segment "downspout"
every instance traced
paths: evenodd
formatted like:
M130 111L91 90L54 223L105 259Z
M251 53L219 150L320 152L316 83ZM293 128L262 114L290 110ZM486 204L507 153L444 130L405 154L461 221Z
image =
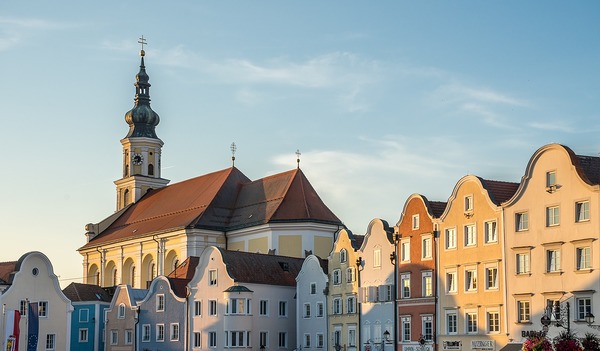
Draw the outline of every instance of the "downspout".
M184 350L189 350L188 346L191 340L190 329L191 319L190 306L189 301L191 294L191 292L188 286L186 286L186 299L185 303L186 309L186 318L185 333Z
M134 351L137 351L138 347L138 327L140 316L140 305L136 306L136 317L134 325L134 341L135 339L134 346Z
M104 281L105 258L102 251L101 252L100 248L96 247L96 251L99 253L100 257L100 269L98 282L98 286L105 286Z
M159 241L154 238L158 235L153 235L151 239L157 243L157 265L156 276L161 275L159 274L161 262L160 258L161 246L161 245ZM156 277L152 277L153 280Z
M399 231L393 232L394 252L394 262L393 260L394 268L394 327L394 334L393 338L394 346L394 351L398 349L398 327L399 329L398 322L398 286L397 282L398 266L397 262L398 260L398 243L400 235Z
M359 256L356 261L357 273L357 277L358 297L359 295L361 301L359 301L358 306L358 326L357 330L358 336L358 344L357 350L360 351L362 347L362 336L361 338L362 330L361 318L362 316L362 300L363 294L360 294L361 284L360 275L362 263L362 257Z

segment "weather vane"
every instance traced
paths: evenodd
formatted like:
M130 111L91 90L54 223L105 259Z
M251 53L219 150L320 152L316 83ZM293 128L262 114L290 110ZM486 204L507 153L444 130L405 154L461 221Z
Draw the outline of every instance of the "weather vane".
M235 153L237 149L235 142L232 142L230 149L232 153L232 167L236 166L235 165Z
M300 156L301 154L299 150L300 149L297 149L295 155L296 153L297 159L297 168L299 169L300 160Z
M147 44L146 40L143 35L139 38L138 43L141 44L141 49L140 54L141 56L145 56L144 45L148 45Z

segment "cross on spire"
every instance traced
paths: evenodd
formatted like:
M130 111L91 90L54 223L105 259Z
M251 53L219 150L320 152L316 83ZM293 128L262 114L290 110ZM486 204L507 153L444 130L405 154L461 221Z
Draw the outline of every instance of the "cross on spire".
M300 149L297 149L295 155L296 153L297 159L297 168L299 169L300 160L300 156L301 154L299 150Z
M141 44L141 48L140 55L143 56L145 55L144 46L145 45L147 45L146 39L145 39L143 35L139 38L138 43Z
M232 167L235 166L235 153L237 149L235 142L232 142L230 149L232 153Z

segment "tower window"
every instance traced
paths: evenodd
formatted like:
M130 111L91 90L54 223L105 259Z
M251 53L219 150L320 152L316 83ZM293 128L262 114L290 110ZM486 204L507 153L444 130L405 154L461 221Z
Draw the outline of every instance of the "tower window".
M148 167L148 175L154 175L154 168L153 164L149 164Z
M129 189L125 189L124 194L123 201L123 205L126 206L129 204Z

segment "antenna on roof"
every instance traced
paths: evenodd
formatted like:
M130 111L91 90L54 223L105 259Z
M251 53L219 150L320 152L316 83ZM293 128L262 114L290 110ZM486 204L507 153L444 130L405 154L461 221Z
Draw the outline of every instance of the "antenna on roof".
M235 142L232 142L230 149L232 153L232 167L236 166L235 165L235 153L237 149Z
M300 160L300 156L301 154L299 150L300 149L297 149L295 155L296 153L297 159L297 168L299 169Z

